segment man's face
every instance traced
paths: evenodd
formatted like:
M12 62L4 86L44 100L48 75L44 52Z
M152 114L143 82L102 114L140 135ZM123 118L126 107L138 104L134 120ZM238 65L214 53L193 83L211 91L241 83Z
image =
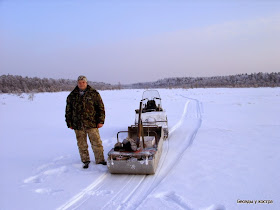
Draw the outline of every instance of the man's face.
M84 80L80 80L79 79L78 84L79 89L84 90L85 90L87 86L87 82Z

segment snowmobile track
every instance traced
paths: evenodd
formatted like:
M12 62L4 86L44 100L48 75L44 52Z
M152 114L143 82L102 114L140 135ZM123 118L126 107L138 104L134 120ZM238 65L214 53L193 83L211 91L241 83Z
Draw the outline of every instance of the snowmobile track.
M160 166L156 174L153 178L152 182L149 188L144 195L142 193L141 199L138 199L138 203L136 200L134 204L129 206L133 206L133 209L138 209L145 200L159 185L168 175L177 164L185 153L189 147L193 142L202 122L200 107L200 104L198 100L189 98L182 96L183 97L189 99L185 104L184 110L180 120L176 124L171 130L171 134L168 139L164 142L163 153L164 154L161 158L160 162ZM186 135L186 128L184 127L186 122L190 122L194 124L190 131L189 135ZM184 141L180 148L176 148L176 143ZM176 134L180 133L179 138L175 135ZM175 155L170 158L172 154L177 154ZM139 197L138 195L134 197Z

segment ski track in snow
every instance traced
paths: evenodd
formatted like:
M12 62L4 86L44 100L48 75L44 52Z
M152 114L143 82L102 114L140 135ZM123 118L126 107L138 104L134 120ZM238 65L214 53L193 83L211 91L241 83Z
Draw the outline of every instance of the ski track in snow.
M116 209L120 210L131 209L135 209L141 206L142 202L150 195L170 172L185 153L187 149L193 142L197 132L200 127L202 121L199 101L183 96L181 96L187 99L184 109L180 119L170 130L168 139L164 143L162 155L156 174L152 176L146 175L121 175L125 181L116 188L114 194L104 202L100 209ZM89 207L91 202L96 203L95 201L99 199L98 194L100 188L106 191L110 190L115 184L115 175L108 174L108 172L105 172L98 177L96 181L95 181L64 204L57 208L59 210L83 208L86 203ZM190 209L187 203L183 201L181 197L171 192L160 197L161 200L165 201L174 202L179 207L185 209ZM170 146L176 138L176 134L179 129L181 133L180 137L184 139L177 139L178 142L184 142L176 152L174 158L173 156L170 162L169 155L171 150ZM184 123L193 117L196 123L189 136L184 133ZM190 112L189 108L190 104L195 107Z
M96 180L83 190L79 193L77 194L67 202L58 208L56 209L59 210L63 210L71 208L72 209L76 209L74 208L73 208L75 204L77 204L81 199L82 201L83 202L76 207L76 208L83 204L89 197L88 195L90 195L94 188L104 180L108 174L107 173L103 173L103 174L99 176Z
M118 193L116 193L116 195L111 198L110 201L103 206L102 209L106 209L105 210L109 208L111 206L109 206L110 204L115 202L119 197L122 192L131 184L133 179L135 178L134 176L130 176L129 182L128 180L127 183L120 189Z

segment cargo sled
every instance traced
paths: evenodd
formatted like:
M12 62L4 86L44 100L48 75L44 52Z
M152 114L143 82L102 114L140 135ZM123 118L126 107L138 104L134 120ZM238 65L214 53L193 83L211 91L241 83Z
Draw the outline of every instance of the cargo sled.
M163 141L168 135L167 124L167 117L162 115L165 113L161 107L160 99L159 95L157 91L151 91L158 95L151 98L148 97L146 90L143 94L143 98L140 102L140 107L136 111L136 120L134 125L128 127L128 131L122 131L118 132L117 137L117 142L114 147L109 151L108 156L107 163L108 169L110 173L119 174L155 174L161 154L162 153ZM126 133L127 137L121 141L120 141L119 137L121 133ZM159 103L154 103L152 107L147 103L152 100ZM157 111L158 115L155 114Z

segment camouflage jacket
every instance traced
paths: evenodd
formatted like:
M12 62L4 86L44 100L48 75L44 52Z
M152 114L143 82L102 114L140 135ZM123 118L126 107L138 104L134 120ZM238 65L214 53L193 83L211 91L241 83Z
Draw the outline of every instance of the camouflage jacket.
M83 95L80 95L80 91L78 86L68 95L65 115L67 126L72 128L75 130L80 130L85 129L96 128L99 123L104 125L105 117L105 110L103 102L101 97L99 93L88 85Z

